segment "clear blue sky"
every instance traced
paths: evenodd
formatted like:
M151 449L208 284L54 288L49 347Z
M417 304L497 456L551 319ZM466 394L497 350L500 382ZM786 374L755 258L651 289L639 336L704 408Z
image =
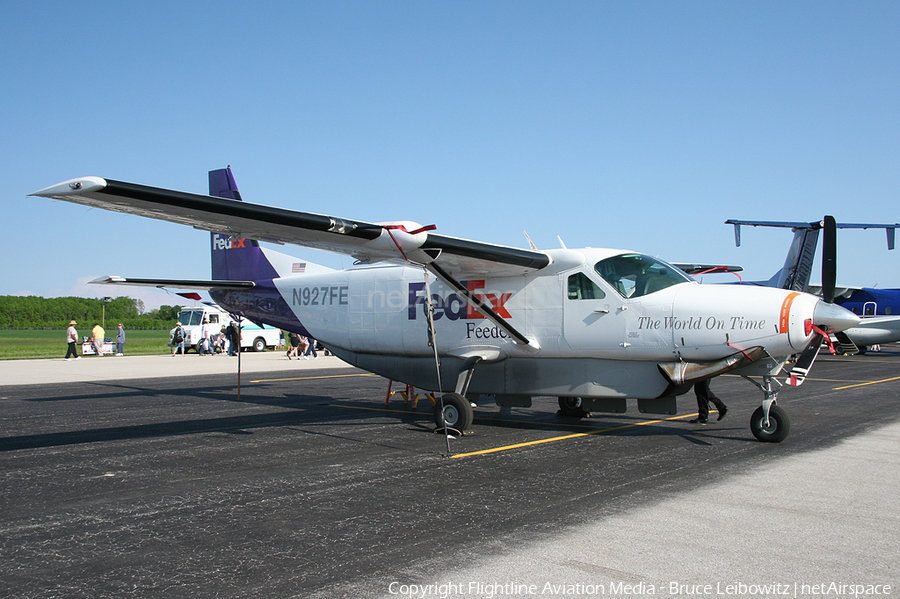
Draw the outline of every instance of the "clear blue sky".
M208 170L231 165L246 201L371 221L406 219L438 226L439 233L527 248L523 230L542 248L558 247L557 234L571 247L615 247L642 251L668 260L743 264L748 279L765 279L782 265L790 238L789 230L745 229L742 248L736 248L727 218L812 221L828 213L845 222L900 222L900 2L319 2L36 2L9 3L0 22L3 208L7 241L0 294L140 296L148 305L184 303L162 291L85 286L84 281L103 275L192 278L209 277L208 234L180 226L33 197L27 193L85 174L206 194ZM888 252L882 231L842 231L839 235L839 284L900 288L900 249ZM349 266L349 259L290 246L282 251L334 267Z

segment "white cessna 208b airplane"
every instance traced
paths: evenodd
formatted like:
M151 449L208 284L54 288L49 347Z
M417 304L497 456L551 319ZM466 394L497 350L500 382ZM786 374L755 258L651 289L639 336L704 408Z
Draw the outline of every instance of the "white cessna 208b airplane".
M696 382L729 372L741 374L762 390L765 399L751 417L751 430L760 441L779 442L789 433L789 418L775 403L781 383L776 379L791 355L803 353L789 379L801 383L825 336L858 324L857 315L810 294L775 288L697 284L683 271L656 258L633 251L592 248L582 249L526 250L435 234L434 227L408 222L369 223L248 203L241 200L229 168L210 172L210 196L205 196L92 177L73 179L30 194L194 226L212 232L213 281L106 278L102 282L207 289L215 301L236 315L315 337L346 362L396 381L444 393L435 410L435 423L464 431L473 423L473 400L486 393L502 406L530 406L533 396L556 396L564 413L577 416L591 411L624 412L627 399L635 399L641 413L676 414L676 398ZM255 240L304 246L352 255L357 266L339 271L304 263L259 246Z

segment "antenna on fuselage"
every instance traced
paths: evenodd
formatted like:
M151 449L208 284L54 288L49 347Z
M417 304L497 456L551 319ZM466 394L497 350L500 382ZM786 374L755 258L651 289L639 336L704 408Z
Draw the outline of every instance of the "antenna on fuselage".
M567 247L563 240L562 240L561 236L557 235L560 245L562 249L567 249Z
M534 244L532 240L528 234L524 229L523 233L527 240L532 250L538 251L538 247Z

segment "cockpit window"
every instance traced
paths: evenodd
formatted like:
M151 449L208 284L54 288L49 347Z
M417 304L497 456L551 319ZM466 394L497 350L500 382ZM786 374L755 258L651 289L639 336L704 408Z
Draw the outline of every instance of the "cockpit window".
M604 299L606 295L599 286L583 273L579 272L569 276L568 281L568 299L572 300L595 299Z
M687 275L665 263L646 255L638 254L622 254L598 262L595 266L595 270L619 293L624 297L633 298L644 296L677 284L692 281Z

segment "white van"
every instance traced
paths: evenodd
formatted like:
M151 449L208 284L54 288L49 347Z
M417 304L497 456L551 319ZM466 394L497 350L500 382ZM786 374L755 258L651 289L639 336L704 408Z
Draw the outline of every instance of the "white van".
M218 334L223 326L229 326L233 320L229 314L215 306L200 306L183 308L179 314L178 319L182 324L185 334L185 350L199 350L200 330L205 317L208 322L210 335ZM241 344L241 350L250 349L259 352L264 351L268 348L276 349L281 343L281 333L279 329L267 325L262 327L244 319L242 327Z

